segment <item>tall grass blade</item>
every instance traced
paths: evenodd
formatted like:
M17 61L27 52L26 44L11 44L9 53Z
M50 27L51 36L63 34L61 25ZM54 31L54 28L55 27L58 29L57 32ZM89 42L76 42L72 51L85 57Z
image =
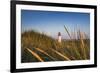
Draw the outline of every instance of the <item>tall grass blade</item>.
M44 61L39 55L28 48L26 49L34 56L41 62L45 62Z
M54 58L47 53L41 49L39 48L35 48L35 49L44 54L51 58L52 60L56 60Z
M64 27L67 33L70 38L71 39L72 39L70 34L68 30L64 24Z
M79 31L81 44L80 44L83 52L84 58L85 60L86 58L85 46L84 48L85 45L84 41L83 37L84 39L84 34L83 33Z
M66 60L71 60L66 56L65 56L59 52L53 49L52 49L55 53L62 57Z

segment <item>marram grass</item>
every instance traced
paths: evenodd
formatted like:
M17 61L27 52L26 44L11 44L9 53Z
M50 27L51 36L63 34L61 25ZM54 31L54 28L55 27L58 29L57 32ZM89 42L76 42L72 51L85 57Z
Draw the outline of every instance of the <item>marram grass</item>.
M68 35L70 39L69 40L65 39L62 39L62 42L60 43L55 39L53 39L53 38L42 33L37 32L33 30L24 32L21 35L21 61L22 63L33 62L40 62L55 61L64 61L79 60L86 60L90 59L90 39L85 36L87 35L79 30L78 31L74 31L74 35L72 35L72 32L71 34L65 25L64 26L64 30L65 30L67 34L66 33L66 37L67 39L67 35Z

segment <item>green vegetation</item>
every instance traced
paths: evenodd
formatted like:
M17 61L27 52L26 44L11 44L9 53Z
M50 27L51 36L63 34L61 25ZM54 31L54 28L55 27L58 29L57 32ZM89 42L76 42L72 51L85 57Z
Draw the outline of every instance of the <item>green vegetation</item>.
M62 42L60 43L55 39L53 39L53 38L42 33L37 32L33 30L31 31L27 31L22 33L21 36L21 61L22 63L31 62L35 62L50 61L62 61L77 60L85 60L90 59L90 39L87 38L85 34L84 32L84 34L79 30L78 29L77 34L74 35L78 37L74 39L72 39L72 36L73 37L66 27L65 25L64 28L67 34L65 35L67 35L71 38L68 40L66 39L62 39Z

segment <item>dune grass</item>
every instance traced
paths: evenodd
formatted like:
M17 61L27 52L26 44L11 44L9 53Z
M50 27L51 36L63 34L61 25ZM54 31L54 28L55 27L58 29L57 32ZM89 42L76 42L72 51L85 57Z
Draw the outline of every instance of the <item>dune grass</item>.
M36 62L51 61L63 61L78 60L85 60L90 59L90 39L85 36L87 35L79 30L75 32L74 36L70 33L66 26L64 26L64 30L66 31L66 38L67 38L67 34L68 35L70 39L66 39L62 39L62 42L60 43L55 39L52 38L52 37L45 35L47 34L40 33L36 31L33 30L24 32L21 35L21 61L22 63L31 62ZM74 40L73 38L74 37Z

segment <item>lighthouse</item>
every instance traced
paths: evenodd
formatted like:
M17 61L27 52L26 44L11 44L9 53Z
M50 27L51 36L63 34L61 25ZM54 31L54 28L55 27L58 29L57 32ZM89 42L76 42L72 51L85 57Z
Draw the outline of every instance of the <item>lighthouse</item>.
M61 43L61 34L62 33L58 32L58 42Z

